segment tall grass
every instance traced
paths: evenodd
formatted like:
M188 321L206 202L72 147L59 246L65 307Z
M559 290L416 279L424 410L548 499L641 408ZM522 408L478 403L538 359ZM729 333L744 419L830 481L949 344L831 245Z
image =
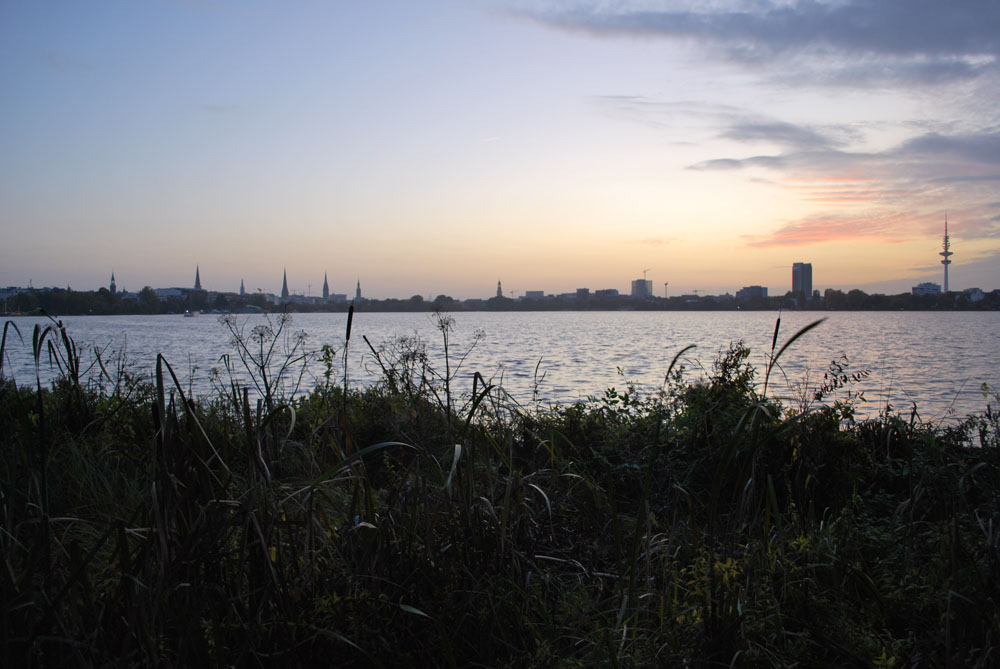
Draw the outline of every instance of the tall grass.
M783 352L818 323L803 328L779 347L777 325L762 382L739 341L719 357L706 379L687 381L674 354L660 392L645 397L630 389L573 405L526 410L476 372L461 374L462 355L433 370L423 342L404 341L369 350L384 374L379 384L352 389L346 371L334 378L337 351L328 345L319 359L325 370L312 392L292 394L308 356L303 346L274 344L285 326L247 333L232 320L235 355L215 397L189 398L167 360L158 356L152 385L125 378L97 386L80 383L84 354L56 323L32 334L36 362L63 370L54 384L19 387L0 376L0 553L0 662L3 666L96 665L628 665L993 665L1000 637L1000 462L996 405L960 424L938 427L893 414L856 423L842 378L817 388L830 402L809 408L785 406L769 392ZM442 347L455 324L441 320ZM342 354L350 343L350 315Z

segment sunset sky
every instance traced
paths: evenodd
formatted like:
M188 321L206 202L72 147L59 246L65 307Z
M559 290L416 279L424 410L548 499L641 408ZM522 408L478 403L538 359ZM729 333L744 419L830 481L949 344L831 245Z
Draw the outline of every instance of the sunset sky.
M921 281L943 282L939 253L946 214L952 239L951 288L1000 288L1000 2L993 0L694 1L570 2L516 0L369 2L215 0L46 2L3 0L0 17L0 285L67 286L88 291L107 284L112 269L121 289L192 285L197 264L205 289L279 292L285 267L292 292L318 294L327 271L333 292L352 293L357 279L368 297L490 297L499 278L507 291L618 288L647 273L657 293L721 293L756 283L779 295L790 289L792 262L812 262L815 287L898 293Z

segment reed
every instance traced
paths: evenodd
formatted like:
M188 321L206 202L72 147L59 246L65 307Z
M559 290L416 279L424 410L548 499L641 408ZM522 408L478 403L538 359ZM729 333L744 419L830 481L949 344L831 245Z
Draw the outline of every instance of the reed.
M702 380L685 380L676 353L659 392L645 397L630 387L570 406L525 409L506 395L501 381L462 371L462 356L435 370L425 342L397 341L370 351L383 372L382 382L361 389L332 379L337 349L329 343L318 358L326 370L312 392L292 394L312 356L300 342L242 328L235 322L222 324L236 341L213 398L189 398L168 360L158 357L152 384L125 378L127 366L103 366L99 385L83 382L90 361L57 321L32 333L36 361L62 370L54 384L22 387L0 377L0 662L5 666L336 664L351 666L466 665L993 665L1000 640L1000 463L995 392L985 413L954 424L932 425L898 413L856 422L843 373L816 389L828 402L793 409L770 394L783 352L818 323L803 328L779 348L777 325L761 384L744 345L734 342Z

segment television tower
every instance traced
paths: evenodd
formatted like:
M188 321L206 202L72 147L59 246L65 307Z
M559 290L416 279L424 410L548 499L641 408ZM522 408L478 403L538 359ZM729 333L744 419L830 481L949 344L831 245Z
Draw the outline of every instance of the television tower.
M939 254L944 258L941 262L944 267L944 284L943 288L945 293L949 292L948 266L951 264L950 256L954 254L950 250L950 240L947 227L947 216L946 214L945 223L945 230L942 247L944 249Z

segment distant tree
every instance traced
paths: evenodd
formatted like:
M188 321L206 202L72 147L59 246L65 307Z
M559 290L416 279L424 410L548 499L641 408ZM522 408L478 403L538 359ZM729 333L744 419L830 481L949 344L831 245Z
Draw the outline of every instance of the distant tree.
M159 297L153 288L149 286L145 286L140 290L138 298L138 305L141 313L150 314L156 314L161 312L161 303Z
M850 309L865 309L868 305L868 300L869 296L864 292L858 289L853 289L848 292L846 297L847 307Z
M846 307L847 303L847 298L843 291L837 289L827 288L824 293L824 302L827 309L842 309Z
M207 292L203 290L189 290L187 293L187 308L193 311L198 310L208 309L208 303Z
M438 310L449 310L454 307L455 301L452 297L441 294L436 297L433 302L434 308Z

